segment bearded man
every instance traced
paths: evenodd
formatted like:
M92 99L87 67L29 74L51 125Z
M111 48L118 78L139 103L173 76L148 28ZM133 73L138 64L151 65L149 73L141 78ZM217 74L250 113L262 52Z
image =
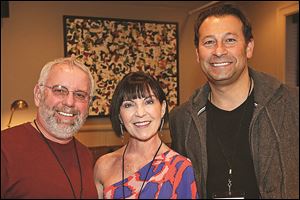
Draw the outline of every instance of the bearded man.
M27 198L31 199L40 198L57 198L61 199L68 198L80 199L97 198L97 194L93 179L93 161L92 156L88 148L79 142L74 136L82 126L86 119L94 88L94 83L93 78L88 68L74 58L61 58L50 62L45 65L42 70L37 84L34 89L34 98L35 104L38 108L36 119L32 122L28 122L2 131L1 136L1 198Z

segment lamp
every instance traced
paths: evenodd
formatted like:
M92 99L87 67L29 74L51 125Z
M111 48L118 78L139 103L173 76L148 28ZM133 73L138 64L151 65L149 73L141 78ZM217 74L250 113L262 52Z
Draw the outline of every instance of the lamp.
M24 100L15 100L11 105L11 112L10 119L7 126L10 127L10 125L14 111L17 110L22 110L28 108L28 105L26 101Z

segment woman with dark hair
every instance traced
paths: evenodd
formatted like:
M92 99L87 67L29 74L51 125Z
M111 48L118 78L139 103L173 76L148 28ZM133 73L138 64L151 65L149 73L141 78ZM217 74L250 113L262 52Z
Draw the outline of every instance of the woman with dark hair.
M158 82L152 77L142 72L132 72L124 77L117 86L113 96L110 108L110 117L113 129L120 138L126 131L129 135L128 143L114 152L104 155L97 160L94 170L95 181L98 192L99 198L110 198L114 199L123 198L150 198L154 199L163 198L168 199L197 198L198 194L196 188L193 169L190 160L174 151L161 141L159 135L164 123L168 118L168 113L166 97Z

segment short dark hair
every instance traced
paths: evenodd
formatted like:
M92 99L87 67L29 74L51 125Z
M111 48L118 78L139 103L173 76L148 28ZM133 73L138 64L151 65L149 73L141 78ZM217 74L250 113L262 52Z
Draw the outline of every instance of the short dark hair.
M132 72L124 76L124 77L118 84L114 92L110 106L110 118L112 125L112 127L118 137L122 136L121 127L120 129L121 123L119 116L120 112L120 108L124 100L130 100L140 98L148 97L150 94L150 89L161 104L165 101L166 103L166 111L163 118L166 122L168 118L168 107L165 94L158 81L151 76L141 71L137 72Z
M199 40L199 29L205 19L212 16L218 17L221 16L231 15L237 17L242 22L243 26L243 33L246 43L250 42L251 39L253 39L252 30L251 24L243 13L242 11L237 8L233 7L233 5L229 4L221 4L207 9L199 14L194 26L194 44L196 48L198 48Z

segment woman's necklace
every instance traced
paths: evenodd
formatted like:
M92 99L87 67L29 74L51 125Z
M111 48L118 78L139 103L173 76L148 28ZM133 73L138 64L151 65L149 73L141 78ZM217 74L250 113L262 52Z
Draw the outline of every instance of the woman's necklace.
M138 200L140 196L140 195L147 178L148 174L153 163L162 145L162 140L151 162L149 166L144 180L138 194ZM125 195L124 182L124 166L125 158L124 160L126 149L127 151L128 144L128 142L124 150L122 157L122 185L123 195L123 199L125 199Z
M44 141L47 145L51 152L54 156L56 159L56 160L63 171L68 181L74 197L74 199L76 199L76 195L72 184L70 178L67 173L54 150L48 141L39 128L36 122L36 120L34 120L34 123L36 127L42 136ZM73 138L73 142L76 154L77 161L79 169L80 177L80 195L79 197L81 200L82 196L82 174L80 162L77 149L76 143L74 139Z

